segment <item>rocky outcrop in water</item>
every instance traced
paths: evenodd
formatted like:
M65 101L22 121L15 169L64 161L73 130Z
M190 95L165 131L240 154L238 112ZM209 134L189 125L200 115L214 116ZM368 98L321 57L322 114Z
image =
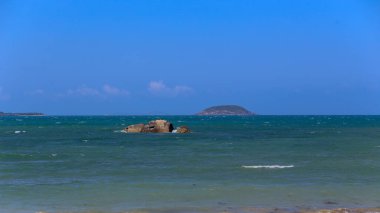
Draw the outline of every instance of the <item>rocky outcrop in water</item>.
M151 121L147 124L137 124L131 125L124 129L125 132L130 133L171 133L169 132L178 133L189 133L190 129L188 127L184 126L178 127L178 128L174 130L174 127L172 123L166 120L154 120L152 121Z
M145 132L159 133L163 133L172 132L174 128L172 124L172 123L169 122L165 120L153 120L155 121L151 121L144 127Z
M179 126L181 127L177 127L176 132L177 133L181 133L182 134L186 133L190 133L190 131L189 127L185 126Z
M143 124L133 124L135 125L131 125L126 128L125 127L125 131L126 131L130 133L139 133L144 131L144 129L145 125Z

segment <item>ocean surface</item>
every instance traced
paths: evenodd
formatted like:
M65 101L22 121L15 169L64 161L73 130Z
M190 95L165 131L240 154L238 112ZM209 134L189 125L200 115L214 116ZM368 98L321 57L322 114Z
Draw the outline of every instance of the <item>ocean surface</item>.
M143 209L174 212L187 211L192 208L225 210L243 207L274 208L327 208L350 207L380 207L380 116L252 116L242 117L236 116L218 117L196 116L46 116L44 117L0 117L0 213L53 212L120 212ZM167 119L176 126L187 125L194 131L189 134L127 134L120 131L128 125L143 122L159 118Z

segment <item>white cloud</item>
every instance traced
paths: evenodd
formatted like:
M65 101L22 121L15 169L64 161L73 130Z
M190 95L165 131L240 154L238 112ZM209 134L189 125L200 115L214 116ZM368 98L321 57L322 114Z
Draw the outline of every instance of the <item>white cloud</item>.
M148 90L153 94L157 95L170 96L177 96L181 94L189 94L193 92L193 89L190 87L183 85L177 85L173 87L170 87L166 85L163 81L151 81L148 86Z
M100 89L83 86L79 87L76 89L71 89L67 91L67 95L72 96L89 96L98 97L117 96L126 96L130 94L130 92L126 90L122 89L106 84Z
M10 97L10 95L4 92L3 88L1 86L0 89L0 101L4 101L9 99Z
M101 93L96 89L85 86L81 86L76 89L71 89L67 91L67 95L71 95L84 96L101 96Z
M122 89L120 89L116 87L106 84L103 87L103 92L110 95L115 95L126 96L130 94L130 92L126 90Z
M175 86L174 89L174 90L176 94L183 93L189 93L193 92L193 89L187 86L181 85L177 85L179 86Z

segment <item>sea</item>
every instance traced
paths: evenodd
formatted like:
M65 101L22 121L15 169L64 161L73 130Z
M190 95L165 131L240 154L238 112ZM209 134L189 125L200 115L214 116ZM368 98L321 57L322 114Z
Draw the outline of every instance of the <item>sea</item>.
M380 207L380 116L259 116L76 116L0 117L0 213L63 212L162 212L208 212L229 211L236 212L243 207L298 209L344 208ZM144 123L157 119L165 119L177 126L186 125L193 131L188 134L166 133L126 133L122 130L130 124Z

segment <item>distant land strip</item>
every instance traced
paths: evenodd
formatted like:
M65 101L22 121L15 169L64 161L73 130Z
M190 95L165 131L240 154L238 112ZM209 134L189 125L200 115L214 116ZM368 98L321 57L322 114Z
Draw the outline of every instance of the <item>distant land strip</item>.
M243 107L242 106L234 105L218 105L220 106L215 106L207 108L202 111L197 113L196 115L255 115L255 113L249 111Z
M0 116L44 116L44 114L42 113L34 112L30 112L14 113L10 113L0 112Z

